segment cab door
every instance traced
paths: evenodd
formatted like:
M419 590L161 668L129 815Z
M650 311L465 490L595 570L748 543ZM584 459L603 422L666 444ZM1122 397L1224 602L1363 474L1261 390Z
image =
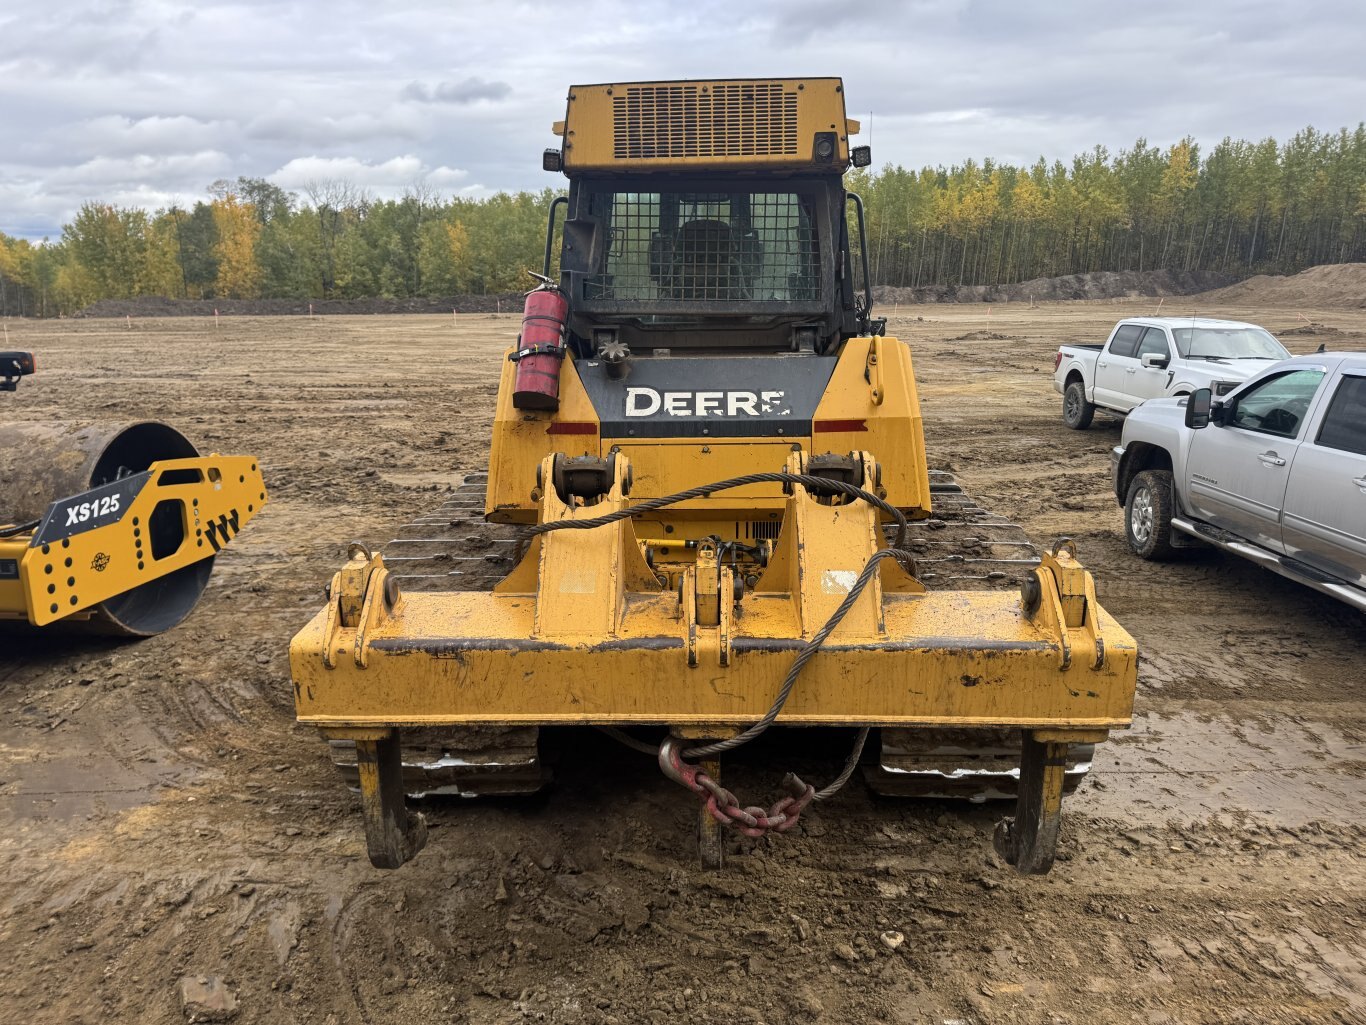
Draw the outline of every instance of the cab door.
M1129 379L1129 391L1135 405L1149 399L1166 396L1167 383L1172 379L1169 369L1172 351L1166 330L1161 327L1151 326L1145 328L1136 349L1132 368L1126 372ZM1163 365L1155 367L1143 367L1144 355L1157 355L1164 359Z
M1283 531L1286 551L1291 557L1366 588L1366 362L1361 367L1344 369L1316 432L1300 446L1291 473L1286 496Z
M1106 347L1100 353L1096 366L1093 401L1098 404L1123 411L1130 409L1134 403L1127 395L1132 376L1130 372L1137 364L1134 354L1144 330L1143 325L1123 324L1117 328Z
M1281 514L1291 470L1305 431L1306 422L1325 375L1324 367L1301 367L1263 379L1233 396L1225 404L1223 421L1194 432L1187 461L1188 491L1193 515L1274 551L1283 552Z

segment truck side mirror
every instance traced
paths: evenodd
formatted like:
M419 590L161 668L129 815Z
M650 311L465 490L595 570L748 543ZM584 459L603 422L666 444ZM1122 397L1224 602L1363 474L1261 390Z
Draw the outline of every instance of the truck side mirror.
M1168 366L1170 359L1168 355L1163 353L1150 352L1142 354L1141 361L1141 365L1145 368L1151 368L1164 369Z
M36 369L36 363L33 354L29 352L14 351L0 352L0 391L16 391L18 378L34 373Z
M1211 420L1212 398L1212 391L1206 387L1196 390L1188 396L1186 405L1184 421L1186 427L1193 429L1200 429L1208 426Z

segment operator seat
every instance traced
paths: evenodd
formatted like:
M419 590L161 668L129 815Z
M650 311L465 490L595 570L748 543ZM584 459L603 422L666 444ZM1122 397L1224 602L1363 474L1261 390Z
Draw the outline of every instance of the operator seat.
M731 301L749 299L750 295L740 257L740 250L729 224L719 220L699 219L685 223L677 230L672 249L672 268L669 297L674 299Z

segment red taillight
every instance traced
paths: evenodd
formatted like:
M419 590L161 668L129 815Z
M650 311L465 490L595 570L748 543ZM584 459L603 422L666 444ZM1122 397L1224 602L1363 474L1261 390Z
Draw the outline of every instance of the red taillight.
M867 430L865 419L832 419L813 421L813 433L836 433L863 432Z
M1063 358L1063 354L1060 349L1055 355L1055 364L1054 369L1056 373L1060 365Z
M596 434L598 430L598 424L594 422L579 422L558 421L550 423L547 429L547 433L553 435L589 435Z

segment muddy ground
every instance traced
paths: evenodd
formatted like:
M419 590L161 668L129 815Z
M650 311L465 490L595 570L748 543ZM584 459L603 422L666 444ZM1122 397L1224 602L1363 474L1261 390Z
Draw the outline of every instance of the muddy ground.
M1360 614L1231 557L1201 551L1171 565L1144 564L1127 553L1106 473L1119 422L1101 416L1087 433L1064 430L1049 379L1056 342L1100 340L1116 316L1149 311L1147 302L918 308L890 329L913 344L932 464L953 470L984 501L1020 520L1037 540L1072 535L1106 605L1139 640L1144 656L1135 727L1100 748L1092 777L1069 803L1060 861L1047 878L1019 878L990 854L990 830L1002 809L874 799L858 784L806 817L799 834L739 845L724 875L699 872L691 858L692 801L637 755L590 734L562 743L558 785L534 800L430 804L431 842L414 863L388 874L368 866L354 796L337 783L317 737L293 724L285 645L321 602L321 588L353 538L379 543L484 458L499 354L518 326L511 316L203 320L8 322L9 344L40 351L40 373L0 401L5 419L163 417L208 449L259 455L272 501L223 555L198 611L172 634L134 645L0 634L0 1021L181 1023L181 979L219 978L236 1001L236 1022L654 1022L1165 1023L1366 1021L1366 622ZM843 756L846 738L804 734L748 750L728 771L748 792L769 790L790 764L823 780ZM1255 318L1277 331L1323 323L1331 346L1366 347L1366 311L1262 307ZM1294 351L1312 351L1320 335L1287 334ZM879 940L890 929L906 937L894 952Z

